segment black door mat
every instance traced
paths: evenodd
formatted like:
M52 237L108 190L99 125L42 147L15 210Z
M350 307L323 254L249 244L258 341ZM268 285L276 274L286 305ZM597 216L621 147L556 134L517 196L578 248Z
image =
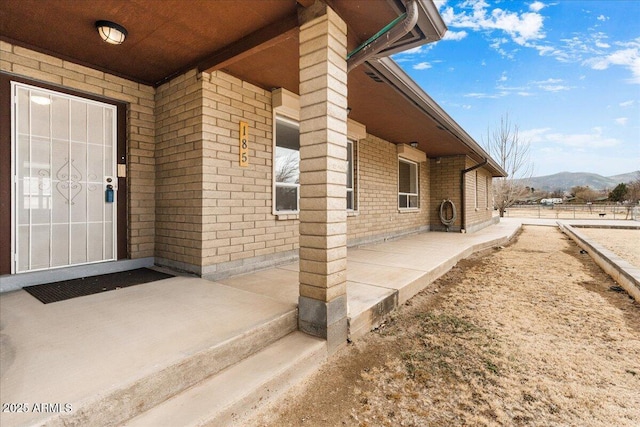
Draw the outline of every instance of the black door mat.
M172 275L145 268L142 268L133 270L62 281L53 283L24 287L23 289L42 302L46 304L118 289L173 277Z

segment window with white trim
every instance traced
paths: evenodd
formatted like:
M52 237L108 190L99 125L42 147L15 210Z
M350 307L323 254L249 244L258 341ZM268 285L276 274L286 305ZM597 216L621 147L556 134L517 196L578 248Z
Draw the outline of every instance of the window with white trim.
M475 175L474 180L475 178L475 206L474 206L477 210L479 207L479 191L480 193L479 185L478 172L476 169L474 176Z
M490 207L490 194L489 189L490 191L490 183L491 178L487 176L485 176L485 190L486 204L486 208L489 209Z
M299 179L300 173L299 169L300 159L300 145L299 124L295 121L278 115L276 116L275 137L274 180L274 201L275 211L279 213L297 213L299 210L299 189L300 183Z
M355 192L355 174L354 149L355 145L353 141L349 140L347 142L347 166L346 199L347 197L346 205L347 209L352 211L357 209L356 205Z
M401 158L399 158L398 167L398 205L399 209L415 209L419 208L419 184L418 180L419 174L419 168L418 164Z

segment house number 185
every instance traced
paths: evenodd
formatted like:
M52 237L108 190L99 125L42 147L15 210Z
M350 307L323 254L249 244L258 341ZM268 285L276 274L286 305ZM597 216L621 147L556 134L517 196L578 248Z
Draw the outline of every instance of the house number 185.
M248 124L245 122L240 122L239 143L239 163L241 167L247 167L249 163L248 133Z

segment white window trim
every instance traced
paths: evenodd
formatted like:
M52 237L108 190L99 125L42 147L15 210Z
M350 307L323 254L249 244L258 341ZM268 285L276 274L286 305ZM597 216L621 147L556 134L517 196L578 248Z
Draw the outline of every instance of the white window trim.
M272 214L280 219L290 219L295 218L299 215L300 197L299 184L281 183L277 184L275 180L276 174L275 168L276 138L276 134L277 116L292 121L299 125L300 120L299 113L300 115L299 95L293 93L283 88L277 88L272 93L272 201ZM346 209L349 216L354 216L359 214L360 199L360 175L359 170L360 162L358 161L359 153L359 144L360 140L366 138L366 127L362 124L347 118L347 135L348 141L352 143L352 160L354 163L354 168L352 178L357 182L352 190L355 191L353 202L355 209ZM276 210L276 186L294 186L298 187L298 210L292 211L280 211Z
M347 208L347 213L353 213L358 211L359 203L359 163L356 158L358 154L357 140L347 139L347 150L350 149L352 162L351 166L352 180L352 188L347 187L347 195L351 190L352 196L352 202L353 208Z
M407 159L398 155L397 172L397 204L399 212L419 211L421 206L420 193L420 168L418 163ZM400 192L399 185L400 187L400 162L411 164L416 166L416 185L417 193L406 193ZM416 196L418 207L400 207L400 195L412 196Z
M486 209L489 210L490 208L490 199L489 195L490 185L490 177L485 175L485 189L486 205Z
M474 175L475 185L475 210L477 211L479 208L479 186L478 171L476 170Z
M297 124L299 126L299 117L291 117L291 115L283 114L283 109L275 108L273 109L272 144L272 214L275 216L285 216L288 220L288 216L297 215L299 214L300 199L300 184L290 183L276 183L276 164L275 159L277 147L277 140L276 127L278 118ZM276 203L276 187L295 187L298 189L297 194L297 210L277 210ZM285 109L285 113L289 113L291 112Z

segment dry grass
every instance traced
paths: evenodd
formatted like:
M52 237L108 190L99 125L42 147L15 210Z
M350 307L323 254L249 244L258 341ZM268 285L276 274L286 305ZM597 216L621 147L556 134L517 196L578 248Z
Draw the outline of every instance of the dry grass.
M567 238L552 227L527 227L515 244L462 262L446 275L387 318L385 326L342 351L308 383L298 396L291 398L263 421L266 425L435 426L447 425L504 426L525 425L640 426L640 307L625 295L609 291L612 281Z
M640 230L634 229L591 228L580 228L579 231L582 234L599 243L636 267L640 267Z

